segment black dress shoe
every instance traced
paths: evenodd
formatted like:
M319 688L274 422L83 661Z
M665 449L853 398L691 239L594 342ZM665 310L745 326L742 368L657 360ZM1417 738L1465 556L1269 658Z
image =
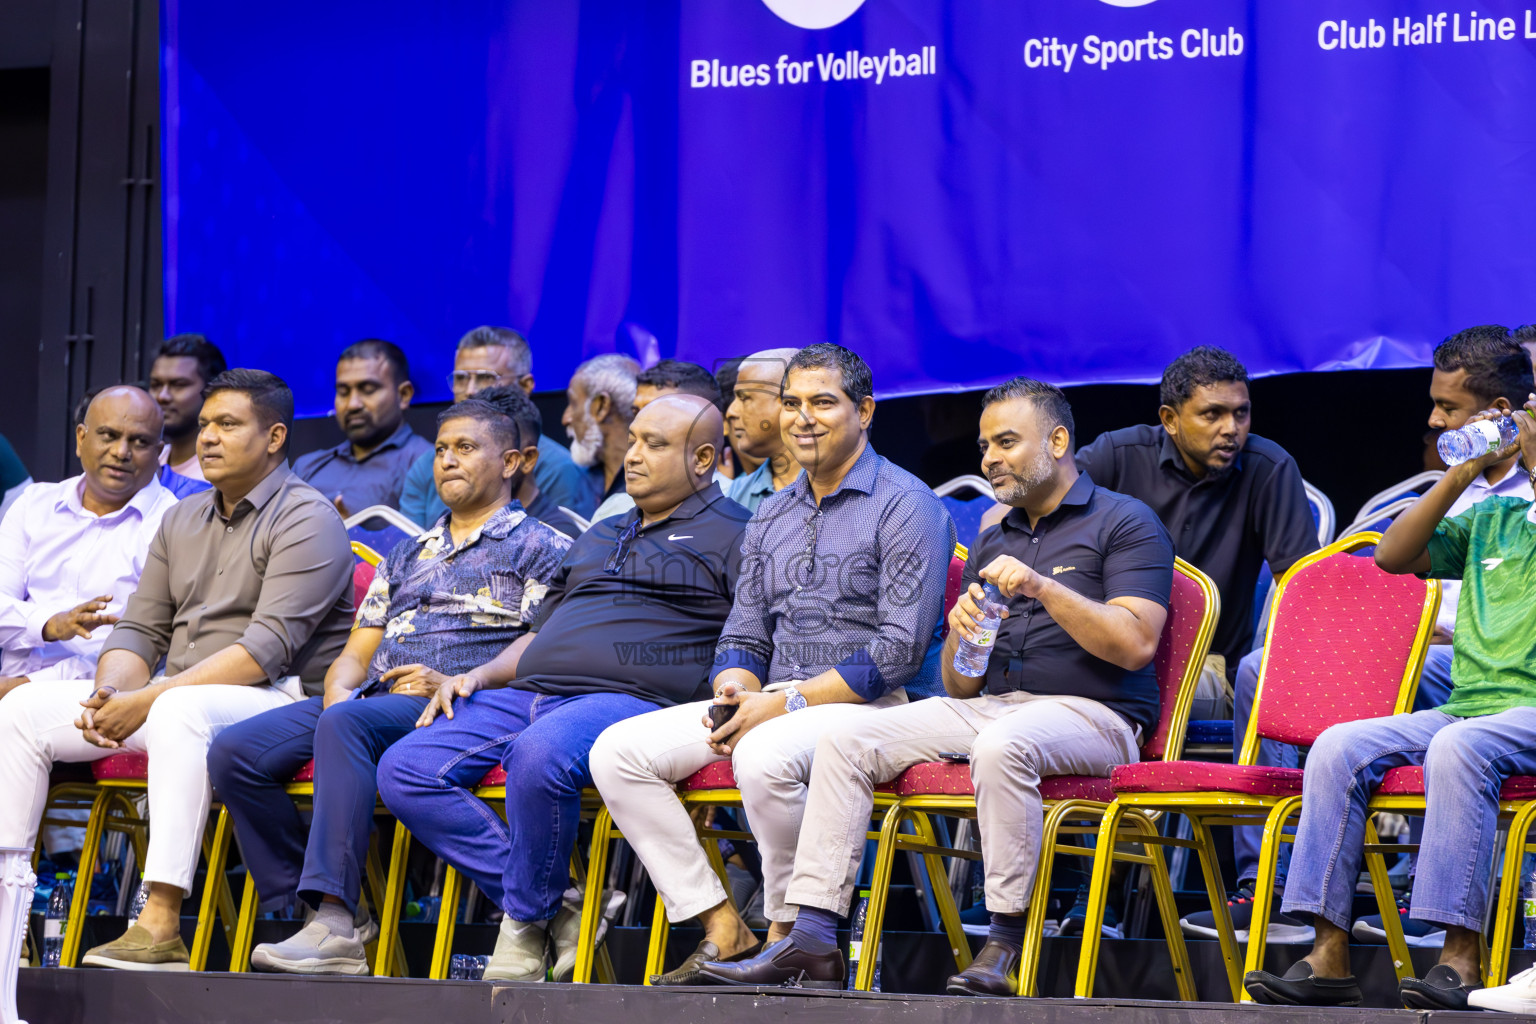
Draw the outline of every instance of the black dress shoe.
M1424 1010L1469 1010L1468 994L1482 986L1465 984L1458 971L1447 965L1441 964L1431 968L1422 979L1404 979L1399 982L1398 992L1401 1003L1406 1008Z
M698 970L700 982L739 986L783 986L825 989L840 989L844 986L845 970L842 951L834 946L821 953L799 945L792 938L786 938L765 947L754 957L736 962L711 961L701 964Z
M1017 977L1021 956L1020 951L999 942L988 941L965 970L949 978L946 985L946 993L953 995L982 996L1014 996L1017 992Z
M754 956L763 949L763 943L758 942L742 952L726 958L721 958L718 946L709 940L702 940L694 951L673 971L662 974L650 976L650 985L655 986L671 986L700 984L699 968L706 962L715 961L727 963L739 962Z
M1315 975L1310 964L1303 960L1297 962L1281 977L1262 971L1249 972L1244 980L1244 988L1256 1002L1274 1005L1317 1006L1359 1006L1362 1000L1362 991L1353 975L1343 978L1320 978Z

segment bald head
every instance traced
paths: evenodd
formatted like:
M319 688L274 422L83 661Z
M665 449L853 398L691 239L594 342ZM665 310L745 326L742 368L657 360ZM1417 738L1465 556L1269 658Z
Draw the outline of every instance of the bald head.
M777 348L756 352L744 358L738 369L738 384L744 380L759 384L765 384L777 391L784 376L788 363L799 350L794 348Z
M629 428L629 446L625 456L626 491L648 517L664 517L687 497L710 486L711 478L723 441L723 421L717 406L702 397L684 394L670 394L656 398L637 413Z
M786 368L798 349L779 348L756 352L744 358L739 367L732 400L727 411L732 431L731 442L733 449L759 461L779 456L785 449L779 423L781 386Z
M94 421L112 420L126 416L138 418L154 423L157 438L163 423L163 412L158 404L148 392L136 386L124 384L105 388L92 399L86 410L85 421L88 425Z
M121 508L157 475L163 423L162 409L147 392L137 387L122 385L104 389L90 402L82 423L76 428L77 454L81 462L84 476L82 501L90 511L101 514Z

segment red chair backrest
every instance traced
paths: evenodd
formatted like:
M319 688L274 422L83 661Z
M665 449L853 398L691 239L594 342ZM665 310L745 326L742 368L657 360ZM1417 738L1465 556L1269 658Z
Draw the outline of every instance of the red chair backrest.
M1407 575L1390 575L1376 566L1372 558L1348 553L1353 549L1376 543L1381 535L1368 533L1349 536L1301 560L1278 582L1256 697L1257 711L1249 733L1256 733L1255 743L1244 742L1244 764L1252 764L1259 737L1309 747L1326 728L1337 723L1390 715L1407 708L1411 700L1439 601L1439 583Z
M1167 618L1153 662L1160 693L1160 715L1157 729L1143 741L1140 758L1145 761L1176 757L1181 753L1189 705L1220 615L1220 600L1214 583L1195 567L1179 559L1176 563ZM1180 697L1187 689L1190 696L1180 708Z
M374 579L376 570L374 565L364 561L358 560L354 567L353 582L355 615L361 610L364 599Z
M948 629L948 613L958 599L962 591L962 582L967 554L966 549L957 544L947 570L944 605L942 613L942 635L947 637Z

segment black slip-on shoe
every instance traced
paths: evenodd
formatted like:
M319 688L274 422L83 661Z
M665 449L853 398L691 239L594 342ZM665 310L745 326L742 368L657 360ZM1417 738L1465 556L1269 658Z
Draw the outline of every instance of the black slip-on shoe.
M1447 965L1441 964L1431 968L1422 979L1404 979L1399 982L1398 991L1400 1001L1405 1008L1420 1010L1461 1010L1476 1009L1469 1006L1468 995L1482 986L1466 984L1457 970Z
M1254 971L1247 974L1244 980L1244 988L1256 1002L1274 1005L1319 1006L1358 1006L1362 1001L1362 992L1354 976L1342 978L1320 978L1315 975L1310 964L1303 960L1297 962L1281 977L1262 971Z
M709 961L701 964L698 969L700 982L736 986L783 986L825 989L840 989L844 986L845 969L842 951L834 946L824 951L816 951L797 944L791 936L763 948L755 957L737 961Z
M946 992L952 995L981 996L1012 996L1017 994L1017 981L1021 952L1001 943L988 940L967 969L947 979Z

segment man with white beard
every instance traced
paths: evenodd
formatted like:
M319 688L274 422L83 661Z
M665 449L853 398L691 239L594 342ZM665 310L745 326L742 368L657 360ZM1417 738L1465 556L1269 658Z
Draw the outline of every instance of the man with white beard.
M606 354L589 359L578 366L567 388L568 403L561 420L570 438L570 455L575 464L590 471L594 502L599 507L609 498L625 491L624 457L629 446L628 429L634 414L634 403L640 366L633 358L617 354Z

